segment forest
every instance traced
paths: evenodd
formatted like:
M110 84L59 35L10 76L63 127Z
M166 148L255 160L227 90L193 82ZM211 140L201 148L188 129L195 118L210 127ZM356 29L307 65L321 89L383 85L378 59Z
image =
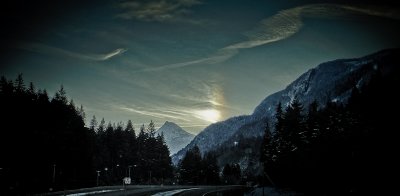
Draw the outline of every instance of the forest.
M329 100L323 107L315 101L307 107L302 106L295 98L285 110L280 103L276 107L276 114L274 123L266 123L260 159L264 167L263 184L269 186L294 189L299 192L310 194L337 194L360 193L368 194L377 192L381 193L387 191L391 183L389 179L392 175L395 167L394 156L397 152L395 138L398 126L396 114L399 110L398 101L400 96L393 91L399 86L398 74L397 70L383 77L381 72L372 75L369 83L360 88L354 87L347 104L338 104Z
M46 90L38 89L31 82L27 87L21 74L13 81L1 76L0 85L1 130L0 145L1 154L0 177L0 195L41 193L45 192L95 186L116 185L121 185L123 177L131 177L134 184L152 184L171 183L173 175L173 169L168 148L165 143L162 135L155 135L155 127L152 121L146 126L142 124L137 136L132 123L130 119L125 126L122 122L116 124L110 122L106 124L104 118L98 123L94 115L89 126L85 128L85 113L82 106L77 107L72 99L68 100L65 90L62 86L51 99Z

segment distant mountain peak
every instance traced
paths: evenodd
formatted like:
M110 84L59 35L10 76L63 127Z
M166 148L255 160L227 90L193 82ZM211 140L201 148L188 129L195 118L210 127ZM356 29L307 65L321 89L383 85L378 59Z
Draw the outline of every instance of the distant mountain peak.
M180 127L180 126L173 122L166 121L156 132L156 136L158 133L159 135L163 134L166 143L169 148L171 156L183 148L187 146L186 145L190 143L193 138L195 137L193 134L189 133Z
M183 130L180 126L173 122L166 121L163 125L162 127L165 126L171 127L175 127Z
M157 130L156 134L160 134L163 133L164 135L164 136L172 134L172 133L177 134L190 136L194 136L194 135L186 131L174 122L167 121Z

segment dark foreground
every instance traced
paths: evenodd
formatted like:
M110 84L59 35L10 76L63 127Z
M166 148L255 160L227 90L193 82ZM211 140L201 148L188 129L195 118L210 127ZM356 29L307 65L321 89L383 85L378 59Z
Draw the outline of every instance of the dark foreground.
M183 196L188 195L193 196L200 195L198 196L225 195L236 196L243 195L246 191L246 187L242 186L235 185L227 186L178 186L140 185L132 185L130 186L115 186L99 187L83 189L63 191L45 194L46 195L67 195L71 196L92 195L112 196L127 195L143 196L152 195L161 196L178 195Z

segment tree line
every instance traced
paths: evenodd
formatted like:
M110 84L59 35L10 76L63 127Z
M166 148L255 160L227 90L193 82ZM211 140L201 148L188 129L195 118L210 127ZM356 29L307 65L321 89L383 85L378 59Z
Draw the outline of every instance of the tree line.
M198 147L194 146L193 148L188 150L183 158L180 162L177 169L177 179L179 184L196 185L202 184L207 185L220 184L220 179L219 175L220 170L217 161L217 156L213 153L207 153L202 157L201 153Z
M90 130L95 133L95 142L94 161L96 170L102 177L98 185L121 185L123 177L130 177L135 184L158 184L171 183L173 175L172 176L173 169L167 145L165 143L163 135L155 135L155 126L152 120L148 126L142 125L137 136L132 123L130 119L125 126L121 122L116 125L110 122L106 125L103 118L98 125L94 115L90 125Z
M116 125L110 122L106 125L103 118L98 125L96 118L92 119L89 127L85 127L85 113L82 106L77 107L72 99L68 100L65 89L61 87L51 99L46 90L36 89L32 81L27 87L21 74L13 81L1 76L0 83L1 132L0 143L0 190L0 195L23 194L28 194L93 186L122 184L122 178L131 175L133 182L137 184L167 183L171 182L173 169L168 149L162 135L155 135L155 125L151 121L148 126L141 125L138 135L136 135L132 122L128 121L125 127L121 122Z
M372 191L387 191L388 176L393 170L393 156L397 151L394 145L395 131L397 126L396 119L393 113L399 109L397 102L399 96L392 92L399 83L397 78L393 75L384 77L379 71L371 77L369 83L360 88L354 87L348 100L347 104L339 104L330 101L322 107L315 101L306 108L295 98L286 109L282 108L281 103L277 104L275 120L273 124L266 123L260 159L264 166L264 184L285 188L291 188L305 193L316 194L372 193Z

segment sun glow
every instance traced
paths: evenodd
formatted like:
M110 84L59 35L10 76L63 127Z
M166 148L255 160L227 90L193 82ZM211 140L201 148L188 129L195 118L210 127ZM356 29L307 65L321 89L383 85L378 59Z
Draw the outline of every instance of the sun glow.
M219 111L214 109L208 109L206 110L201 110L197 112L196 112L199 117L200 118L206 121L214 123L218 121L220 119L221 115Z

